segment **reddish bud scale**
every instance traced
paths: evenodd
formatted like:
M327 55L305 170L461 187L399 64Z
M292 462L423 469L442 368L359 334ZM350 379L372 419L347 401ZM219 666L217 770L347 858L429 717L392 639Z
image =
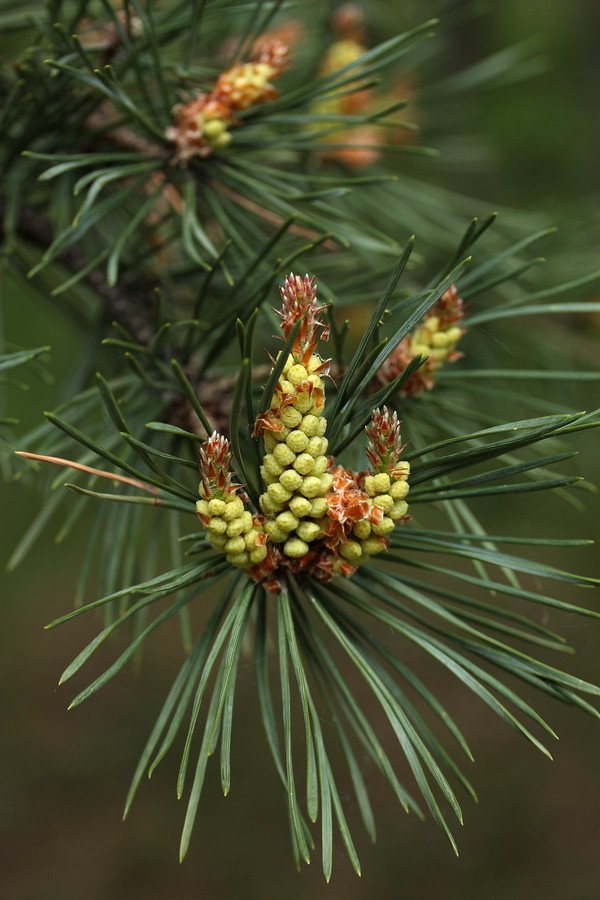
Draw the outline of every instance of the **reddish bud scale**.
M297 275L290 274L286 279L284 284L280 289L282 301L282 310L276 314L281 318L281 328L286 339L289 337L296 323L300 321L300 327L291 350L292 354L297 361L303 365L307 364L319 340L328 340L330 328L318 319L319 313L327 307L317 305L316 298L317 288L312 277L305 275L303 279ZM322 363L322 372L328 374L330 360Z
M273 38L256 46L256 52L254 56L255 61L259 63L267 64L278 74L284 70L289 63L289 48L287 43L280 39Z
M208 493L212 493L216 490L220 492L230 490L232 486L229 470L231 462L231 455L230 444L228 440L214 431L200 449L200 471L203 485Z
M331 492L327 495L328 515L342 525L347 522L354 523L362 519L368 518L370 510L367 494L360 488L355 475L350 470L337 466L331 470L334 480Z
M255 422L254 428L252 433L254 437L259 437L267 431L270 431L278 433L283 430L283 424L281 421L272 410L268 410L268 411L259 415Z
M447 328L456 325L464 320L464 301L459 297L457 288L454 284L450 286L425 317L426 320L436 314L440 320L440 327Z
M262 562L253 566L249 569L249 573L254 580L258 582L262 582L266 590L271 593L279 593L281 589L281 583L275 573L280 570L280 566L282 554L279 548L271 544L267 544L267 556ZM265 534L265 540L269 539Z
M365 429L369 439L369 444L366 450L366 454L374 472L386 472L392 474L401 454L403 446L400 442L400 424L396 412L391 412L386 409L382 412L378 409L372 413L372 425Z

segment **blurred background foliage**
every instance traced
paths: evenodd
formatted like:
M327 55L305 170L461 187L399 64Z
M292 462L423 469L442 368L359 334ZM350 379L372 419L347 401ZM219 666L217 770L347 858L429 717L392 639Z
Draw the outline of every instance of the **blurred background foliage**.
M4 728L0 775L0 865L3 895L14 900L113 900L208 897L229 900L299 900L305 896L378 900L398 895L411 900L466 898L492 900L595 900L600 880L598 797L600 793L599 736L596 722L539 698L537 708L562 735L553 763L542 762L535 752L439 673L431 681L441 700L476 739L476 781L481 803L466 808L466 825L458 836L461 856L457 861L433 822L406 821L372 771L369 785L377 812L378 843L372 848L361 838L364 880L357 880L339 847L332 884L325 886L317 864L296 875L289 853L285 812L277 792L265 794L263 784L275 785L258 719L251 666L239 670L239 741L234 743L233 768L241 774L225 801L215 780L209 781L199 817L197 846L182 867L175 861L183 811L172 801L177 759L168 760L154 776L152 789L143 789L126 826L119 819L131 772L165 687L177 670L180 646L176 626L155 636L139 672L128 672L75 712L65 711L72 694L54 687L65 664L97 630L93 617L78 619L66 629L46 634L42 627L72 601L85 524L62 545L56 545L47 530L26 563L2 579L1 679ZM549 264L548 278L575 278L581 266L596 267L599 131L597 108L600 74L596 45L600 27L600 9L594 0L500 0L494 3L394 2L371 4L374 37L379 39L435 13L449 23L439 33L448 77L515 44L531 62L528 78L504 78L465 101L462 120L422 122L424 133L440 134L441 160L412 159L406 164L447 188L492 204L528 210L561 227L561 261ZM17 292L8 279L4 283L3 326L18 345L52 348L47 367L27 370L29 389L5 388L7 413L29 428L64 396L66 380L81 351L76 333L37 294L43 281ZM1 485L1 542L6 557L39 509L40 493L13 482ZM600 678L596 638L588 620L559 617L551 623L577 648L577 674L595 682ZM598 322L589 318L548 334L588 368L598 367ZM600 538L597 498L590 496L585 514L565 507L561 511L562 532ZM600 483L597 437L592 433L582 445L578 468L589 480ZM582 385L572 399L582 407L600 406L598 387ZM514 527L506 502L496 518L487 511L486 525L492 532ZM593 554L570 550L568 566L592 575ZM537 518L556 515L551 499L536 494ZM247 758L252 758L252 777L242 777ZM560 599L571 600L566 585Z

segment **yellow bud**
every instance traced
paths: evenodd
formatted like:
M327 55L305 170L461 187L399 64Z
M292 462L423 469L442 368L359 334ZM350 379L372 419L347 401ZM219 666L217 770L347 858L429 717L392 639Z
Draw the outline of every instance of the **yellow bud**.
M259 503L261 510L265 515L271 515L282 510L282 505L274 501L266 491L265 493L260 496Z
M395 525L394 521L388 516L384 516L382 520L379 524L372 526L372 532L377 535L384 535L390 532L394 529Z
M285 379L280 379L278 386L278 390L283 394L295 394L295 389L293 384L289 381ZM290 359L292 358L290 355Z
M196 510L199 515L203 515L205 516L209 514L208 501L204 500L197 500L196 503ZM312 457L311 460L312 462Z
M280 530L288 533L296 529L299 523L299 520L291 511L287 510L280 513L275 519L275 523Z
M278 476L271 475L267 470L264 465L261 465L259 469L262 481L267 485L268 485L278 480Z
M246 548L244 538L238 535L239 536L230 537L227 541L224 546L226 553L231 554L235 554L244 552Z
M294 363L294 359L292 355L288 354L286 362L283 369L283 374L286 374L289 369ZM277 353L276 361L278 361L281 355L282 350Z
M408 482L404 480L397 480L392 483L389 493L394 500L401 500L409 493L410 487Z
M368 496L372 497L376 496L377 492L373 484L374 475L366 475L364 479L364 489Z
M241 518L243 522L243 532L245 533L252 529L253 525L253 519L252 515L248 510L244 510L241 515L240 519Z
M329 473L324 473L319 476L319 480L321 485L321 495L326 495L330 491L333 481L333 476Z
M207 527L209 531L213 532L216 534L224 534L227 529L227 524L222 518L218 517L213 517Z
M328 443L326 438L318 436L315 436L310 438L306 446L306 452L316 458L317 457L325 454L327 449Z
M284 468L286 468L294 463L296 458L296 453L285 443L280 443L273 449L273 457L275 458L276 462ZM294 435L296 432L292 432Z
M411 344L411 355L416 356L423 356L428 357L431 352L431 348L428 343L413 341Z
M300 364L296 364L291 366L287 373L287 378L294 386L298 386L303 381L307 379L308 373L305 367Z
M233 537L242 534L245 530L245 521L242 515L233 520L228 523L226 532L229 537Z
M226 521L231 521L241 515L244 511L244 506L242 500L238 497L234 497L231 501L226 504L225 511L221 514Z
M437 348L447 348L451 342L448 337L448 333L440 331L432 335L431 340L432 347Z
M374 476L372 483L378 494L388 493L391 485L391 481L390 477L388 473L379 473Z
M290 533L279 528L275 521L267 521L265 524L265 530L273 543L280 543L286 540Z
M272 432L275 438L276 442L280 443L285 441L290 432L290 428L284 426L280 431L276 431Z
M227 561L234 566L240 568L246 568L250 563L249 556L247 552L243 552L235 554L227 554L226 557Z
M383 509L387 514L391 510L394 504L394 500L392 498L389 493L386 493L377 495L373 499L373 503Z
M249 560L252 565L255 565L260 563L266 558L267 554L267 545L259 545L249 552Z
M315 476L309 475L304 478L302 484L299 489L299 491L305 498L314 498L323 495L327 490L323 491L320 478Z
M299 518L302 518L310 514L312 510L312 505L311 501L304 497L296 496L290 500L289 507L293 514Z
M425 321L422 327L426 328L431 332L437 332L440 326L440 321L438 315L431 315Z
M309 412L313 405L313 401L311 396L308 392L305 391L297 393L293 404L295 409L303 415Z
M379 494L389 492L390 486L390 480L389 475L383 473L375 475L366 475L364 481L364 487L365 491L370 497L374 497Z
M299 430L292 430L289 434L286 440L287 445L295 454L303 452L308 447L309 439L305 433Z
M368 520L364 519L355 523L353 527L352 532L356 537L363 540L369 537L371 533L371 524Z
M361 542L361 546L363 551L363 554L368 555L374 555L379 553L386 549L385 544L381 541L377 540L377 538L371 537Z
M232 135L229 132L225 131L215 137L211 137L209 141L210 146L214 149L221 149L229 145L232 139Z
M256 541L260 533L257 529L253 528L244 534L243 538L245 543L245 548L250 552L256 545Z
M314 518L319 518L323 517L327 513L328 507L327 502L324 496L314 498L312 501L311 506L311 511L310 516Z
M290 428L296 428L299 424L302 418L301 412L293 406L288 406L281 409L280 418L284 425Z
M207 121L204 125L203 132L203 136L210 138L216 138L224 132L226 128L226 123L221 119L216 118Z
M312 354L309 360L308 365L308 370L309 374L311 374L322 365L322 360L317 354Z
M319 430L320 421L318 417L314 415L308 414L309 415L304 415L299 426L299 429L310 438L318 434Z
M446 334L450 344L455 345L462 336L462 329L456 326L452 326L446 333Z
M268 486L267 491L270 497L277 503L285 503L292 497L292 493L284 488L280 483L274 483Z
M309 550L308 544L299 538L289 538L284 545L283 550L286 555L292 558L299 558L305 555Z
M292 468L283 472L279 479L280 484L287 490L292 492L298 489L302 483L304 477Z
M267 453L263 459L263 464L264 468L269 475L277 478L283 473L284 469L273 454ZM277 444L277 446L286 446Z
M315 464L315 460L309 453L300 453L297 457L293 465L295 470L302 475L306 475L312 472Z
M274 432L266 431L263 436L264 445L267 452L271 452L275 446L278 446L278 442L274 436Z
M339 549L339 555L353 564L354 564L362 557L363 553L360 542L349 540L345 543L340 544Z
M226 508L226 505L224 501L219 499L211 499L208 504L208 511L211 516L222 516Z
M322 475L326 470L329 463L327 457L323 455L317 456L314 460L314 465L311 474L314 474L316 476Z
M296 532L298 537L307 542L310 542L322 536L322 528L315 522L304 520L297 525Z
M408 503L403 500L399 500L394 502L393 508L389 511L389 515L394 521L401 518L407 514L408 508Z
M325 434L327 426L327 420L321 416L318 423L318 435L322 437Z

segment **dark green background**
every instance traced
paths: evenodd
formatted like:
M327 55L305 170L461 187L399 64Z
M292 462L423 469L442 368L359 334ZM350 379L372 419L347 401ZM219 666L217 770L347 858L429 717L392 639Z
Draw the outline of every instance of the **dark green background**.
M162 629L149 641L140 675L128 670L82 707L67 713L68 701L100 667L73 686L56 687L60 672L98 628L92 615L51 633L41 630L52 617L70 609L82 537L73 536L65 546L54 546L50 528L25 563L1 582L0 652L2 737L0 755L0 895L11 900L160 900L202 898L221 900L296 900L321 897L366 900L401 897L407 900L596 900L600 890L600 730L594 720L541 699L536 706L561 735L552 764L469 697L461 687L432 672L437 689L471 741L477 760L470 773L481 799L478 807L465 800L465 826L458 835L461 856L457 861L436 826L405 817L374 772L366 769L376 814L379 842L372 848L358 826L354 830L364 875L358 881L338 846L331 886L324 886L318 856L297 876L291 861L284 803L258 720L251 665L240 668L234 743L232 795L220 796L216 767L211 767L189 858L182 867L176 861L184 808L175 799L176 754L144 785L126 825L119 821L129 779L180 656L177 629ZM596 48L600 30L600 7L592 0L507 0L489 4L490 15L453 34L453 60L473 60L510 42L536 34L550 68L531 80L488 90L474 102L473 117L466 124L484 134L495 152L489 165L468 172L446 168L447 184L509 205L545 210L564 225L568 239L579 240L593 267L594 241L579 221L594 214L598 190L598 64ZM77 356L78 347L64 320L31 292L9 290L4 295L4 327L13 340L27 346L52 344L51 370L57 387ZM600 536L597 495L588 495L585 517L534 495L532 518L549 533ZM564 619L552 614L549 621L577 647L577 657L565 662L575 674L599 681L599 627L585 619ZM41 495L16 483L1 487L3 560L40 507ZM32 378L30 391L10 399L27 425L56 402L56 387ZM585 357L584 366L598 365L596 325L590 321L570 338L575 356ZM577 470L600 482L596 435L586 435ZM591 574L600 574L596 550L572 552L563 562ZM600 406L598 389L588 389L579 405ZM503 506L496 527L511 529L511 508ZM564 599L598 603L592 592L574 597L564 588Z

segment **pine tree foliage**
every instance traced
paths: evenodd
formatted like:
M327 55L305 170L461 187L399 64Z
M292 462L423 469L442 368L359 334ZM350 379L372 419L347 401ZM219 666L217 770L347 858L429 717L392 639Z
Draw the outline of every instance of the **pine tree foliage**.
M86 350L63 402L20 441L22 460L2 464L51 476L48 498L8 564L16 567L58 511L62 540L94 502L95 515L72 609L50 624L52 628L90 611L104 615L100 632L62 673L67 682L115 632L126 635L126 649L70 703L74 707L93 695L139 654L148 635L175 615L181 622L184 658L139 760L126 804L127 813L144 778L179 744L178 796L187 798L180 856L188 851L210 756L216 756L224 794L230 790L236 675L242 655L253 658L262 726L287 806L294 860L309 862L318 828L324 876L330 879L336 831L356 872L360 867L340 785L350 780L366 833L375 839L375 818L364 776L364 761L383 775L405 812L432 815L456 850L452 821L462 822L461 797L476 796L462 765L473 756L462 729L427 685L429 669L441 667L547 757L554 732L529 702L534 689L597 717L598 688L555 664L566 643L535 616L539 606L597 619L593 604L557 597L561 583L574 592L596 586L597 580L553 565L554 549L584 545L586 540L545 536L529 494L550 490L556 503L580 504L576 491L590 487L569 469L574 436L598 425L598 415L571 409L560 391L564 383L597 380L598 372L572 370L559 346L549 357L542 326L550 317L599 311L589 294L598 272L560 284L536 284L534 250L553 229L525 229L526 217L465 214L472 203L411 174L410 158L427 154L427 103L468 92L515 67L516 50L447 79L436 68L436 21L430 19L376 44L356 6L255 0L206 0L189 3L31 2L27 10L2 0L0 13L3 47L1 133L3 261L16 281L27 278L87 338ZM526 534L488 534L482 501L516 504L531 525ZM521 354L481 351L488 333L516 336L534 321ZM7 348L0 372L35 360L48 349ZM403 646L420 652L418 672L403 662ZM191 611L211 603L198 634ZM538 387L553 383L551 399Z

